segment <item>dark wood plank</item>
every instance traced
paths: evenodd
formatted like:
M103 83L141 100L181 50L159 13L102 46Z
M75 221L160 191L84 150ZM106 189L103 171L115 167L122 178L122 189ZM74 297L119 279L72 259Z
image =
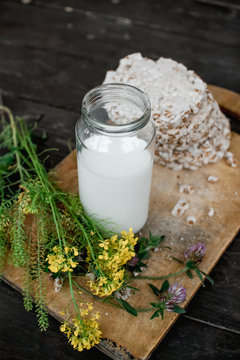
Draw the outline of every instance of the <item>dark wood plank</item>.
M66 31L71 34L76 31L76 24L75 19L81 17L82 21L77 28L81 27L87 29L88 27L86 22L98 19L106 21L114 21L115 25L122 25L126 37L130 28L135 27L143 27L177 36L180 34L192 38L207 40L209 42L216 42L228 47L239 45L239 40L235 35L240 29L239 20L236 14L230 14L225 11L219 14L216 10L209 11L209 7L200 5L200 10L197 3L189 0L185 1L178 0L171 4L167 1L148 1L140 0L136 8L134 1L123 1L115 5L109 1L99 1L96 7L96 0L82 2L76 1L55 1L47 2L39 1L33 2L29 5L22 5L15 1L14 4L8 1L2 4L2 21L9 25L14 24L11 31L16 33L21 23L25 23L25 30L32 25L37 30L39 26L38 24L41 17L40 8L48 10L47 17L54 13L55 18L61 20L62 27ZM91 27L92 31L87 35L91 38L97 35L95 27ZM55 24L51 22L47 25L49 29L54 29ZM69 13L64 10L70 7L73 11ZM17 10L20 16L13 18ZM47 19L43 22L42 27L47 23ZM39 38L45 33L39 32ZM23 21L28 17L28 21ZM101 27L99 31L104 31ZM62 28L58 26L58 30Z
M143 23L147 27L157 28L161 31L179 33L187 35L191 37L199 37L229 45L230 44L235 44L239 41L234 35L239 26L238 22L239 10L238 6L230 3L226 7L226 2L221 2L221 6L210 1L201 2L193 0L175 0L173 3L166 0L157 1L159 0L139 0L137 6L134 1L122 0L102 0L96 4L95 0L86 1L70 0L66 2L65 0L55 0L50 2L38 1L31 1L30 7L38 6L39 7L45 7L61 11L65 11L70 20L74 12L93 16L97 14L99 17L112 18L116 17L116 21L123 22L129 26L132 22L139 25ZM10 0L16 3L18 0Z
M238 10L239 12L240 8L240 5L239 0L223 1L225 0L195 0L195 1L203 4L209 6L209 5L213 7L218 9L219 8L225 10L234 10L232 11Z
M95 39L91 41L86 38L88 31L79 29L74 31L74 39L61 39L50 31L49 37L43 36L38 42L42 46L46 38L56 50L35 48L36 34L29 28L27 33L23 37L25 46L17 39L9 41L1 39L0 76L1 88L31 99L55 105L62 106L79 111L82 96L89 89L103 81L106 71L116 67L120 58L129 53L140 51L145 55L155 59L160 56L171 57L185 64L190 68L194 68L207 82L237 90L239 86L238 53L240 58L240 49L234 49L226 52L225 48L217 44L213 47L210 43L200 40L192 42L185 36L176 36L173 43L173 37L168 34L141 28L136 31L131 28L130 33L131 42L122 36L122 25L117 25L116 34L111 31L114 25L112 21L101 21L104 33L99 33ZM89 21L93 28L97 26L95 21ZM47 23L53 23L55 19L49 18ZM40 19L46 18L42 13ZM37 33L42 33L40 28ZM59 50L64 49L64 54ZM79 56L73 56L77 52ZM66 53L68 50L72 55Z
M184 360L188 359L195 360L231 360L237 360L240 354L239 340L239 335L223 331L219 329L213 328L200 323L197 324L183 317L179 321L170 331L168 335L159 346L151 359L154 360Z

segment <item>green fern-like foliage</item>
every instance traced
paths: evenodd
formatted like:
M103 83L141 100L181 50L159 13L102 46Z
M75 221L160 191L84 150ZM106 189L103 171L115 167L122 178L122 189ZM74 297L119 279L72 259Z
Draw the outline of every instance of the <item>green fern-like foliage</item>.
M23 294L23 301L24 307L26 311L32 311L33 309L33 300L28 288L26 290L26 287L23 291L22 296Z
M36 315L38 320L38 324L41 331L46 331L48 328L49 324L48 317L44 301L43 302L40 298L36 303L36 310L35 310L37 315Z
M48 319L45 302L46 292L44 281L45 277L43 271L45 258L44 254L45 250L45 245L47 238L46 239L47 234L45 230L45 226L44 219L40 217L35 216L33 220L32 230L31 255L31 277L34 282L34 296L36 303L36 312L39 326L41 331L47 330L48 324Z
M12 217L12 224L10 230L11 243L10 262L11 263L16 267L21 267L25 265L26 263L27 258L26 245L26 237L24 221L25 221L25 215L22 210L19 207L14 210Z
M28 311L29 311L33 310L33 305L32 290L31 265L31 258L30 254L32 235L31 237L31 233L28 238L27 255L27 259L25 269L25 273L24 286L22 296L23 294L23 300L24 308Z

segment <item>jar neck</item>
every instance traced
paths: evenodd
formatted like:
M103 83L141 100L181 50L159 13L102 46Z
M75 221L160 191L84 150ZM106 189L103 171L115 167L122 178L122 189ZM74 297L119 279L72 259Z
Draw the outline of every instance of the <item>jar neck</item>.
M119 83L112 83L110 84L106 84L96 87L88 92L83 99L81 115L84 122L96 132L114 135L122 135L134 132L144 127L149 121L151 113L150 103L147 95L137 88L130 85Z

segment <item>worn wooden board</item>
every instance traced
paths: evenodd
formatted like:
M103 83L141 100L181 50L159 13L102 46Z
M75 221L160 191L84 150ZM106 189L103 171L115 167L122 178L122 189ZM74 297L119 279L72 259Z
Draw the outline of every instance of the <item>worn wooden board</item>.
M154 233L166 234L166 243L172 247L172 252L160 251L152 254L150 267L143 274L157 276L177 271L180 266L170 259L170 255L181 256L184 248L188 245L201 241L207 244L207 253L201 266L202 270L209 273L233 239L240 227L240 166L234 169L228 166L224 160L216 164L206 166L196 171L173 171L157 165L154 166L150 209L148 221L142 232L147 234L150 229ZM105 340L98 347L113 358L120 359L147 359L177 318L177 314L167 313L163 322L159 319L150 320L150 313L142 313L136 319L123 311L95 301L94 306L101 313L101 326ZM75 153L72 153L58 165L56 169L62 188L69 191L77 191L77 177ZM66 306L70 299L67 283L61 292L56 294L53 287L53 281L47 277L47 302L50 314L60 320L59 311ZM190 209L180 218L174 218L171 214L171 210L181 195L178 190L180 184L192 184L195 188L195 194L184 196L190 203ZM137 280L134 284L142 290L141 295L137 293L130 298L131 304L137 308L146 307L155 299L147 286L148 281ZM7 266L4 272L4 280L19 290L22 288L23 271ZM198 278L191 280L184 276L172 280L179 282L188 288L186 304L190 301L200 286L200 282ZM231 150L240 162L240 136L232 132ZM222 105L228 110L221 88L211 88L217 99L220 93ZM187 225L186 216L191 214L195 215L197 219L196 225ZM210 184L206 181L209 175L216 175L220 180L215 184ZM235 94L234 113L239 113L239 96ZM215 215L211 218L207 214L210 206L215 209ZM162 281L152 281L157 287ZM88 296L82 295L86 300ZM74 311L70 306L69 311Z

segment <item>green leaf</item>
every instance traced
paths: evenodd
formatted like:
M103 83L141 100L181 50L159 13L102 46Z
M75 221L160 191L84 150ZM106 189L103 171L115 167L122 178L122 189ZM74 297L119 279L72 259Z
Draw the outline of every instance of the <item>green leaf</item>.
M133 286L129 285L127 285L127 288L129 288L135 291L139 291L138 292L141 290Z
M164 311L162 307L161 308L160 306L159 311L161 315L162 321L164 317Z
M184 309L181 307L177 305L175 305L173 309L173 312L180 314L186 313L185 309Z
M159 308L159 303L150 303L150 305L157 308L158 306Z
M137 265L141 267L139 268L143 267L147 267L147 265L141 261L139 261ZM140 273L142 270L143 269L140 269Z
M139 251L140 253L142 249L143 250L147 247L148 241L148 239L144 237L141 237L138 241L139 247L140 245L140 251Z
M202 271L200 271L213 286L214 284L214 280L208 275L204 272Z
M168 290L168 289L170 285L168 281L169 280L165 280L162 285L160 291L160 293L162 293Z
M159 289L157 288L152 284L148 284L152 290L155 295L157 296L161 293Z
M143 251L139 253L138 252L137 256L139 260L145 260L149 259L150 255L149 251Z
M149 233L149 237L148 248L152 248L153 249L159 246L162 241L164 240L165 236L162 236L158 235L152 236L151 230Z
M157 317L159 317L159 315L160 311L158 310L156 310L153 314L150 319L151 320Z
M1 173L3 173L7 171L10 165L14 164L15 160L15 154L11 152L10 153L6 153L6 154L1 156L0 159L0 169Z
M116 299L122 306L127 312L134 316L137 316L137 312L135 308L130 305L127 301L121 299L117 299L116 297Z
M202 286L205 287L204 282L204 280L201 274L201 273L198 268L196 268L194 269L196 273L200 279L202 283Z
M192 274L191 270L187 270L187 273L186 271L187 276L191 279L193 278L193 274Z
M186 263L186 265L188 268L189 269L195 270L196 268L195 263L192 261L190 261Z

